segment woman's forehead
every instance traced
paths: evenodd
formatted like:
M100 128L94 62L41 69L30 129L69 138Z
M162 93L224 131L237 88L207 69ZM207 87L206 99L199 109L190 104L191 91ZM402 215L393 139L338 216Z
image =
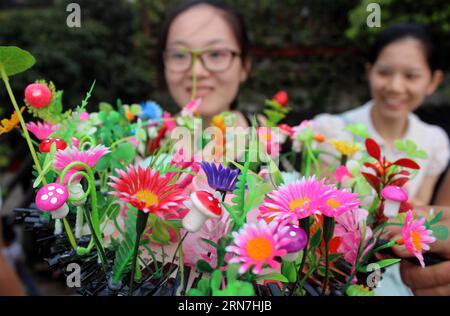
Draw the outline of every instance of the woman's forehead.
M209 6L197 6L186 11L177 16L170 27L168 37L167 46L185 46L191 48L202 48L213 45L227 45L238 46L237 41L229 24L221 13L217 10Z

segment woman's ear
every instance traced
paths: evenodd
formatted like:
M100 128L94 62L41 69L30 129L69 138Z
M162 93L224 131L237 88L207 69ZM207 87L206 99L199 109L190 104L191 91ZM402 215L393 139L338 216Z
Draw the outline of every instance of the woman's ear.
M246 81L251 71L252 66L252 62L251 58L247 58L246 60L242 62L242 67L241 71L240 82L242 83Z
M444 77L444 74L442 70L435 70L432 76L431 82L430 83L427 89L427 94L428 96L434 93L437 88L442 81Z

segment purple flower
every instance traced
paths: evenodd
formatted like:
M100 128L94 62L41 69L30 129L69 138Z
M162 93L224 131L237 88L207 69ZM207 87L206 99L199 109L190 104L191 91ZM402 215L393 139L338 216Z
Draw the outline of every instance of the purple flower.
M205 173L207 178L208 184L212 189L223 192L233 192L236 187L236 183L238 179L238 176L240 172L238 169L232 170L229 168L224 168L220 163L218 167L215 163L207 163L209 162L201 162L201 167Z

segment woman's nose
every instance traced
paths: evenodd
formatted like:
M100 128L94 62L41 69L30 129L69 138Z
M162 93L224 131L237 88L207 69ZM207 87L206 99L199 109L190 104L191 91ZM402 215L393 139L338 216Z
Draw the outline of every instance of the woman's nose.
M205 77L209 75L209 72L204 65L202 58L198 57L197 58L194 62L192 68L193 68L192 70L195 74L197 78L201 77Z
M397 92L399 93L404 91L405 85L404 79L402 78L401 74L394 74L391 78L391 79L388 85L388 90L392 91L393 92Z

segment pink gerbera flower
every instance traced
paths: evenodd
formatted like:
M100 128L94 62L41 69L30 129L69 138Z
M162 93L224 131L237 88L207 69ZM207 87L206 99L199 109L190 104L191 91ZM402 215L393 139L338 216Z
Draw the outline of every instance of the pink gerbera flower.
M260 212L263 218L274 219L280 221L284 221L284 220L297 222L300 219L306 218L316 212L320 205L324 204L324 199L328 198L330 189L329 186L324 185L324 180L319 181L312 176L311 178L299 180L282 186L278 189L268 194L261 207Z
M59 129L59 125L55 125L45 122L31 122L26 124L26 126L29 132L33 133L35 137L42 141L48 139L50 135L54 132Z
M344 260L352 265L352 273L356 266L356 259L363 236L363 226L366 226L365 239L362 253L359 261L361 262L363 258L373 247L376 241L377 240L370 241L373 236L373 232L365 223L369 214L366 210L357 208L344 213L335 218L337 223L335 228L334 237L340 237L341 241L337 249L337 252L343 255Z
M432 236L432 230L427 230L425 226L424 227L425 217L418 220L414 220L412 216L412 211L408 210L404 226L402 230L402 236L403 242L406 248L409 252L417 257L422 267L425 267L422 251L430 250L429 244L433 243L437 239Z
M351 192L344 189L340 190L332 188L329 195L323 199L323 204L319 208L322 214L326 216L334 218L338 216L347 211L352 210L360 206L360 202L355 194Z
M131 165L125 171L116 169L119 178L111 176L113 182L108 184L117 191L110 193L121 200L130 204L140 210L146 213L153 213L163 219L170 217L180 218L179 211L185 198L182 193L182 189L178 188L176 184L170 184L172 181L172 177L159 175L159 171L152 173L149 168L143 169L140 167L137 168Z
M239 232L233 232L233 245L227 246L226 251L235 254L228 262L231 264L236 263L242 264L239 269L239 273L244 273L254 266L252 270L254 274L259 274L264 266L267 265L274 269L280 268L280 263L274 258L280 257L286 254L286 250L281 248L290 242L290 239L284 237L288 227L279 228L278 223L273 221L269 224L262 220L257 224L245 224Z
M61 171L67 167L70 164L74 162L80 162L84 163L90 167L94 167L98 160L108 153L109 153L109 149L103 145L99 145L84 151L82 151L75 147L73 148L68 147L64 150L60 150L56 152L55 157L54 165L57 170ZM78 171L82 170L84 169L78 166L71 169L66 175L64 182L67 183L72 175Z

